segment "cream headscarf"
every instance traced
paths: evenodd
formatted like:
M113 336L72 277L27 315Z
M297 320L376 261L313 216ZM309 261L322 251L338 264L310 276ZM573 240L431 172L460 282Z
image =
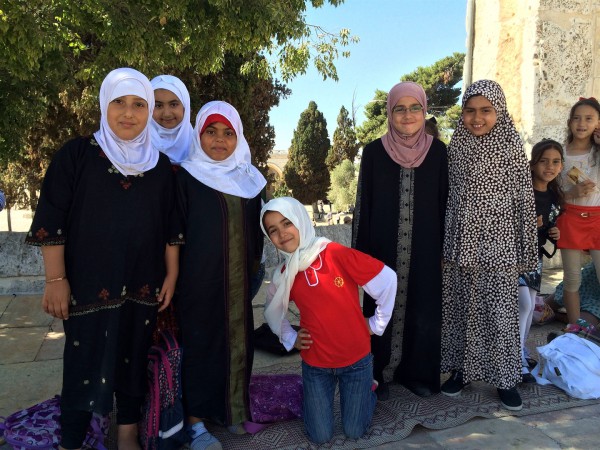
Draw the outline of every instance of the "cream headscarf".
M272 200L263 206L260 216L260 226L267 237L270 237L264 227L263 218L267 211L277 211L293 223L298 230L300 239L299 247L291 254L279 250L285 257L285 261L274 269L273 284L277 287L272 299L267 298L264 312L264 316L271 329L277 336L281 337L281 323L287 313L291 288L298 272L306 270L315 260L319 254L331 241L323 237L316 237L314 228L304 206L294 198L288 197L280 197Z
M412 168L417 167L423 162L430 148L433 138L425 132L425 120L421 129L415 134L411 136L404 136L397 131L393 125L393 109L400 98L408 96L415 98L423 108L422 114L425 116L427 109L427 100L426 95L423 89L419 84L412 82L402 82L395 85L388 94L387 105L388 131L381 138L384 148L393 161L405 168Z
M152 145L148 124L151 120L155 101L152 87L146 76L136 70L129 68L119 68L110 72L102 82L99 98L101 114L100 129L94 133L94 137L108 158L119 172L125 176L141 174L155 167L159 158L159 153ZM113 99L127 95L135 95L145 100L148 104L149 116L144 130L132 140L122 140L113 132L108 123L106 117L108 106Z
M220 192L244 198L254 198L259 194L266 184L266 180L256 167L251 164L251 153L247 142L243 134L243 126L237 110L231 105L223 101L213 101L204 105L197 114L196 123L193 134L189 156L181 164L194 178L206 185ZM200 133L207 118L214 114L219 114L226 118L233 126L237 139L237 145L233 153L223 161L216 161L210 158L201 147L200 138Z
M161 152L168 156L172 164L179 164L187 158L193 133L193 128L190 121L191 111L190 95L185 85L179 78L169 75L159 75L151 80L151 84L154 90L160 89L164 89L169 91L176 95L183 105L184 111L183 119L176 127L169 129L162 126L154 120L151 121L151 132L153 145Z

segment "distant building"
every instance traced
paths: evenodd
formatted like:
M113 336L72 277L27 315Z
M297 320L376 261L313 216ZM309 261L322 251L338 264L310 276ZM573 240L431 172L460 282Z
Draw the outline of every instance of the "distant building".
M273 150L271 156L267 162L268 170L268 174L273 178L274 182L270 184L267 189L267 194L270 198L273 193L284 181L283 172L288 160L289 155L287 150Z

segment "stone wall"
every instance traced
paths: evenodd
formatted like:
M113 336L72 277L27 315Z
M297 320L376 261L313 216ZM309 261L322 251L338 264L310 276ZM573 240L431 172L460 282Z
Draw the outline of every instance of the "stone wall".
M499 82L504 88L510 112L529 150L533 144L544 138L552 138L562 142L566 136L566 122L570 108L580 96L600 98L600 2L596 0L474 0L475 4L475 15L472 80L490 78Z
M43 292L44 286L44 269L40 248L24 244L26 232L0 232L0 295L21 294L38 294ZM351 233L351 225L332 225L316 227L317 236L323 236L350 247ZM269 275L280 260L274 247L269 240L265 239L266 262L267 271Z

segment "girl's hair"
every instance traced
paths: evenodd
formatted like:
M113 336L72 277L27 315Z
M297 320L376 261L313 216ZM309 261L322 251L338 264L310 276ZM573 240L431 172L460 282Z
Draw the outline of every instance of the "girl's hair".
M425 132L435 138L439 139L440 135L439 130L437 125L437 121L435 117L431 117L431 118L425 120Z
M533 166L539 162L546 150L553 149L557 150L561 156L561 160L564 164L564 150L561 144L554 140L550 139L544 139L533 146L531 154L530 166ZM559 175L548 183L548 189L553 193L554 193L558 201L559 205L563 205L564 199L564 194L559 181Z
M589 106L595 109L600 117L600 103L594 97L586 98L581 97L571 108L568 121L569 123L567 139L567 143L571 143L573 140L573 134L570 127L570 123L575 113L576 109L580 106ZM592 145L592 147L594 164L598 162L598 147L595 143L593 135L589 137Z

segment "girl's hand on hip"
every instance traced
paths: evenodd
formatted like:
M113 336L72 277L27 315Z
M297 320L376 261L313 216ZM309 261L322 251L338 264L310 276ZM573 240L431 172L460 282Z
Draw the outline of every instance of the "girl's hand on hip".
M49 283L46 284L42 300L42 307L45 312L58 319L67 320L69 316L69 302L71 293L70 288L70 284L66 278L62 280Z
M309 333L307 329L302 328L298 331L296 340L294 344L294 347L299 350L305 350L309 349L313 342Z
M557 227L553 227L548 230L548 234L550 238L554 239L556 241L560 239L560 231Z

